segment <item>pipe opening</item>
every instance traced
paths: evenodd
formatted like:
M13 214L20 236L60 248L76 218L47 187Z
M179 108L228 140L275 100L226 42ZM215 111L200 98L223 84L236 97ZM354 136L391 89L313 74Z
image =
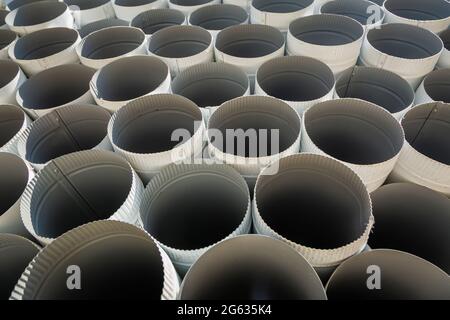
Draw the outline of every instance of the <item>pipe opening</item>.
M391 159L397 155L403 147L404 137L401 127L395 118L375 105L361 100L341 99L324 102L316 105L305 112L304 119L306 132L315 145L321 150L332 157L351 164L370 165L384 162Z
M186 18L184 14L177 10L164 8L166 9L157 9L151 10L141 13L134 18L131 22L131 26L139 28L143 30L146 35L150 35L160 30L171 26L180 25L184 23Z
M149 49L153 54L168 58L180 58L192 56L206 50L210 45L212 41L212 37L208 31L196 26L173 26L171 27L165 28L155 33L150 40Z
M447 1L443 0L429 0L425 1L417 0L385 0L384 6L387 10L400 17L413 20L425 21L434 20L447 19L450 15L450 7Z
M65 3L69 6L76 6L80 8L80 10L86 10L96 8L106 4L111 1L109 0L64 0Z
M295 161L285 165L281 163L278 173L274 175L261 175L257 182L255 190L255 199L259 213L266 224L277 233L287 239L303 246L320 249L330 249L342 247L360 238L366 230L371 213L369 196L363 184L359 179L355 179L356 174L342 164L337 165L335 160L318 156L296 156L281 159L287 164L290 158ZM297 161L294 157L298 157Z
M40 24L45 22L50 21L58 17L64 13L67 9L67 5L65 3L52 1L37 1L18 8L13 21L14 26L28 26Z
M406 80L392 72L382 69L367 67L355 67L355 68L345 71L337 81L336 86L336 92L340 98L356 98L377 104L391 113L396 113L402 111L411 106L414 101L414 92Z
M450 69L443 69L437 70L432 72L425 77L424 82L424 87L427 94L431 97L433 101L442 101L446 103L450 103Z
M22 195L28 182L29 174L28 168L22 159L15 155L8 153L0 153L0 165L3 170L0 170L0 216L4 213L16 203Z
M141 30L134 28L117 26L119 27L113 27L100 30L87 36L82 46L81 53L82 57L99 60L117 57L128 53L134 50L143 44L145 40L145 36Z
M172 92L183 96L196 103L199 107L220 106L221 104L233 99L244 95L249 90L249 81L247 75L240 69L231 65L216 63L207 63L191 67L183 72L174 79L172 83Z
M6 145L22 128L24 124L25 119L25 115L23 111L19 107L11 105L0 105L0 148Z
M266 0L252 0L252 6L258 10L261 11L275 13L289 13L301 10L313 4L314 0L286 0L282 1Z
M16 9L25 5L33 3L42 1L51 2L56 2L59 0L12 0L14 1L10 1L7 6L8 10L12 11Z
M407 113L402 121L402 125L405 132L406 139L414 149L432 159L446 165L450 165L450 148L448 139L442 139L450 135L450 105L442 103L430 103L414 107Z
M231 5L217 4L219 5L214 5L203 7L193 12L190 16L189 23L193 25L199 26L207 30L221 30L234 25L238 25L246 22L248 18L247 12L242 8L237 6Z
M120 6L129 7L140 6L152 3L158 1L156 0L115 0L115 4Z
M23 100L22 105L24 108L37 110L42 109L48 109L60 106L74 101L89 92L89 83L96 70L77 64L68 64L51 68L43 71L32 77L19 88L18 93Z
M43 29L24 36L18 39L14 48L14 55L16 59L25 60L31 60L44 58L60 52L72 46L78 40L78 32L75 30L67 28L53 28L49 29Z
M254 235L247 235L233 238L219 243L200 257L187 274L183 283L180 298L184 300L253 300L304 299L321 300L326 298L323 288L317 275L304 258L284 243L270 238Z
M321 8L321 13L330 14L336 14L346 16L354 19L359 22L363 25L368 25L380 22L384 19L384 13L381 8L377 8L381 14L374 15L374 4L369 1L364 1L364 0L356 2L352 0L340 0L338 1L332 1L324 4ZM376 20L372 19L375 17L379 19Z
M443 45L439 38L428 30L418 27L405 24L386 24L379 28L370 30L367 35L367 38L370 44L376 49L385 54L406 59L424 59L436 55L440 53Z
M16 33L10 30L0 30L0 50L3 49L11 44L17 37Z
M289 27L289 32L296 38L301 41L317 45L328 46L344 45L355 41L361 38L364 34L364 30L358 22L346 16L321 14L299 18L291 23Z
M12 61L4 60L0 60L0 66L1 70L0 75L0 88L2 88L9 84L13 79L17 77L17 76L20 71L20 69L18 65Z
M32 163L39 164L44 164L60 156L74 152L91 149L97 146L104 140L107 135L107 126L111 116L107 111L97 106L91 105L73 105L55 110L35 121L32 126L25 143L26 156L26 160Z
M31 220L36 234L42 237L55 238L76 227L93 221L107 219L117 211L124 203L130 192L133 180L132 170L127 162L118 156L108 152L94 153L89 157L85 156L81 164L80 159L80 153L71 154L55 159L42 170L36 181L31 199L30 208ZM56 176L50 172L55 170L60 173ZM47 177L39 179L43 174Z
M84 38L93 33L100 30L112 27L121 26L128 26L128 22L124 20L112 18L108 18L110 19L103 19L98 21L92 22L83 26L79 31L80 37Z
M218 34L215 45L218 50L226 54L242 58L252 58L261 57L273 53L283 47L285 40L281 32L272 27L264 25L237 25L224 29Z
M214 0L168 0L173 4L174 4L182 6L194 6L206 4L213 1Z
M5 18L9 13L11 11L0 9L0 27L5 25Z
M329 93L333 90L335 79L331 70L328 66L321 62L312 58L292 56L273 59L263 64L258 70L256 80L261 89L267 94L285 101L311 101L322 97Z
M444 46L446 50L450 50L450 29L448 29L444 31L440 34L440 37L443 42Z

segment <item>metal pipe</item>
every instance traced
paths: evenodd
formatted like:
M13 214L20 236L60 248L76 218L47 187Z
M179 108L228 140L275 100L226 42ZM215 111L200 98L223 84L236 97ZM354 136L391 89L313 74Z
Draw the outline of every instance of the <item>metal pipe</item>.
M155 9L143 12L139 14L131 21L130 26L136 27L141 29L145 33L148 41L152 34L160 30L170 26L181 25L186 24L186 19L185 15L181 12L175 9L170 9Z
M0 74L0 104L11 104L16 105L18 102L16 97L18 90L27 79L25 75L20 68L16 63L10 60L6 60L0 59L0 70L3 70Z
M115 15L111 0L63 0L69 7L74 17L77 28L80 28L90 23L101 20L106 19L115 18Z
M119 19L125 20L129 22L133 20L137 15L143 12L152 10L156 9L167 8L167 0L112 0L112 4L116 15Z
M415 104L417 105L437 101L441 101L446 103L450 103L450 69L440 69L431 72L426 76L419 87L416 92Z
M5 152L16 153L17 149L17 145L19 138L26 129L30 125L31 121L22 108L14 105L2 104L0 106L0 119L3 119L0 123L0 152Z
M16 33L10 30L5 30L0 28L0 59L4 60L5 59L9 59L8 51L10 46L11 46L18 37Z
M178 10L184 13L187 18L191 13L200 8L203 7L215 4L220 4L222 0L168 0L168 2L169 8Z
M110 18L108 19L104 19L89 23L79 29L79 33L81 38L85 38L86 37L92 33L100 30L118 26L128 26L129 24L127 21L115 18Z

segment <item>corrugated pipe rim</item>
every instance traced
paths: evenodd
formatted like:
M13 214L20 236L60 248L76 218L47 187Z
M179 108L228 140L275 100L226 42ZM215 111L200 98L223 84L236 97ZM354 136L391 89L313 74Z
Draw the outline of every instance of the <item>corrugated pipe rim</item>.
M196 10L190 14L189 19L189 24L199 26L207 30L215 30L213 31L221 30L234 25L244 24L248 22L249 16L247 12L241 7L235 5L219 4L215 4L208 6L202 7Z
M80 37L84 38L93 33L100 30L112 27L121 26L127 26L129 25L127 21L119 19L114 18L110 18L108 19L104 19L89 23L85 25L79 29Z
M120 292L119 297L130 299L153 299L174 300L178 294L179 280L174 268L166 254L146 232L134 226L119 221L98 221L83 225L67 232L45 247L26 268L13 291L10 299L17 300L52 299L64 299L64 296L54 296L55 292L64 292L69 293L67 299L117 299L116 292ZM79 254L78 260L83 263L86 269L94 273L97 268L90 268L90 263L99 264L105 264L103 269L115 269L116 274L120 274L124 277L113 286L114 290L111 289L111 277L96 277L103 290L100 296L89 297L89 286L83 290L67 290L66 282L57 281L56 290L50 288L47 292L42 288L56 276L62 273L66 278L68 265L72 264L72 256ZM136 269L143 269L153 271L145 273L152 279L145 279L141 274L135 274ZM127 275L133 275L133 282L132 287L124 283ZM146 292L143 297L143 288L136 288L137 282L155 292ZM96 255L106 256L106 259L90 259ZM145 267L138 268L136 264L146 262ZM126 260L123 264L119 262L122 257ZM143 251L136 252L136 245ZM120 241L119 248L114 247ZM104 260L111 261L108 265ZM138 277L144 278L138 282ZM158 259L157 265L153 260ZM159 280L154 279L155 274ZM111 253L115 258L110 257ZM127 244L127 240L132 242ZM129 250L131 246L134 250ZM110 246L106 245L110 242Z
M165 9L158 9L150 10L143 12L138 15L131 21L130 26L136 27L141 29L147 35L151 35L156 32L167 27L176 25L180 25L185 24L186 20L186 16L181 12L175 9L163 8Z
M48 244L60 235L73 228L92 221L101 220L114 220L137 224L139 220L139 206L143 191L142 183L129 163L118 155L110 151L94 150L89 150L69 154L54 159L39 172L28 185L21 200L21 214L24 225L31 234L43 244ZM66 215L63 223L57 216L62 214Z
M0 150L1 152L8 151L15 151L16 145L22 133L24 132L31 122L30 120L21 107L13 105L4 104L0 104Z
M331 1L326 3L320 8L320 12L326 14L336 14L346 16L354 19L360 23L364 26L370 26L375 24L379 24L383 21L385 17L385 13L378 5L371 1L361 0L357 1L351 0L341 0L337 1ZM375 16L376 20L372 20L369 24L369 20ZM376 8L380 12L374 12Z

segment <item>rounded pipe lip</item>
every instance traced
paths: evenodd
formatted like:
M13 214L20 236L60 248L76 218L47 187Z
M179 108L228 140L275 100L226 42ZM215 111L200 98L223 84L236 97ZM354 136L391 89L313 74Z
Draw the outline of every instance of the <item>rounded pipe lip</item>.
M10 104L17 105L16 95L18 90L22 84L26 81L26 77L18 65L14 61L4 59L0 59L0 68L2 71L0 74L0 104Z
M128 26L129 24L127 21L119 19L113 18L108 18L89 23L80 28L79 31L80 37L83 39L90 35L92 33L100 30L118 26Z
M249 17L248 13L241 7L235 5L223 4L216 4L208 6L202 7L192 12L189 17L189 24L201 27L211 32L215 37L219 31L231 26L235 25L244 24L248 23Z
M229 100L241 96L245 96L250 94L250 86L248 77L239 67L224 63L209 62L190 67L185 70L175 77L171 84L172 93L181 95L196 103L200 108L217 107ZM222 90L216 90L219 86Z
M17 300L54 299L84 299L88 300L119 299L135 299L144 296L151 299L175 300L179 290L179 280L174 268L166 254L146 232L137 227L119 221L96 221L76 228L67 232L45 247L28 266L17 283L9 299ZM65 280L62 282L54 279L59 275L67 277L67 267L74 264L73 257L76 257L77 265L83 270L90 270L91 274L99 270L96 265L105 264L104 269L112 270L122 276L121 281L115 284L100 275L96 275L89 284L94 286L98 280L97 288L91 296L88 290L81 290L86 296L80 295L80 290L67 291ZM147 278L135 270L145 270L153 271L146 273L152 277ZM105 259L92 259L92 255L105 257ZM128 276L131 284L125 283ZM44 286L51 289L45 291ZM99 287L103 289L99 294ZM120 241L120 247L116 246ZM126 260L125 264L120 260ZM66 295L61 295L62 291Z
M154 177L146 187L140 209L140 214L143 228L153 236L167 253L180 273L185 273L192 264L205 252L217 243L241 234L249 233L251 226L251 202L249 189L245 181L239 173L227 165L191 164L174 164L167 167ZM165 211L176 201L183 203L183 207L173 210ZM215 181L216 188L210 189L211 181ZM174 229L179 231L174 233Z
M134 18L139 14L146 11L157 9L166 8L167 6L167 0L112 0L112 5L114 9L116 16L120 19L122 19L130 22Z
M392 300L421 300L450 299L450 287L447 274L442 270L431 263L423 259L411 254L396 250L384 249L377 249L362 253L343 262L332 275L326 286L327 295L330 300L336 299L349 299L353 300L357 299ZM369 266L375 266L380 268L382 273L382 284L380 290L368 290L367 285L367 281L368 275L367 271ZM420 291L425 289L422 284L426 284L427 288L426 292ZM421 280L414 285L416 279ZM394 284L383 286L383 284ZM400 289L402 292L395 292Z
M439 69L433 71L426 76L416 92L416 104L421 104L436 101L441 101L445 103L450 103L450 69Z
M258 175L263 168L281 157L299 152L301 129L301 120L299 115L293 108L283 101L267 96L244 96L227 101L214 111L208 121L207 129L208 148L209 154L218 161L232 166L245 177L249 179L254 178ZM245 144L244 149L245 155L239 152L233 143L233 151L226 150L228 146L224 145L224 141L216 141L216 135L217 131L221 133L222 137L226 137L225 143L228 144L228 130L242 130L244 135L250 130L255 130L255 136L258 141L258 145L266 143L266 148L271 150L265 150L265 155L260 155L259 150L253 150L254 146ZM272 139L277 139L266 131L279 130L278 139L279 137L277 150L272 150ZM261 140L270 138L271 142ZM265 134L259 132L261 130L266 130ZM249 137L249 144L253 143ZM256 151L257 155L251 152Z
M177 25L182 25L186 23L186 17L183 13L178 10L174 9L165 8L163 9L155 9L146 11L141 13L134 17L130 23L130 26L136 27L141 29L148 36L149 36L158 31L167 27Z
M346 16L352 18L356 20L360 23L366 28L372 28L381 25L385 17L385 13L380 6L372 1L364 0L357 1L347 0L340 0L338 1L332 1L328 2L321 6L320 13L329 14L336 14ZM374 15L375 9L380 10L377 12L382 14L380 15ZM377 19L369 21L373 16Z
M436 33L439 33L448 28L450 21L450 9L446 0L430 0L425 2L418 0L386 0L383 5L386 12L386 18L387 22L398 22L422 27Z
M77 49L77 53L82 64L95 69L99 69L120 58L129 56L145 54L147 42L145 35L141 29L127 26L115 26L98 30L91 33L83 39Z
M308 262L294 250L282 242L271 238L259 235L241 235L218 243L200 257L188 272L181 286L179 299L197 300L212 299L226 300L231 299L240 299L244 300L253 299L259 300L272 299L292 299L327 300L326 294L317 274ZM263 280L269 281L271 285L263 286ZM240 289L245 285L245 291L238 292L236 286ZM260 279L256 282L251 280L256 276ZM281 286L274 289L273 283ZM220 278L224 282L219 288ZM257 266L265 265L265 268L258 268ZM273 254L267 255L268 249ZM298 272L299 268L303 272ZM268 271L269 267L272 272Z
M0 104L0 119L2 119L0 126L0 152L10 151L14 151L19 138L29 125L31 121L30 120L23 110L23 109L16 105Z
M99 149L112 150L112 147L107 136L107 126L111 116L108 111L98 106L86 104L87 105L70 105L54 110L33 122L31 126L20 136L17 147L18 155L32 165L36 170L40 170L49 162L54 159L69 153L92 149Z
M295 249L310 263L315 267L327 267L334 266L361 251L366 245L374 221L370 196L361 178L347 166L340 162L326 156L305 153L287 156L276 161L262 171L256 182L253 203L253 224L257 233L266 235L283 241ZM318 243L317 230L313 233L313 237L292 239L293 232L299 233L292 228L294 225L301 226L303 224L294 224L288 219L291 226L284 230L274 226L274 221L268 221L268 212L264 212L267 205L271 208L270 201L289 203L288 194L281 195L281 190L295 190L281 188L283 179L285 184L291 179L290 186L296 183L296 193L303 186L306 203L301 204L315 207L313 216L317 217L317 210L324 212L330 211L331 207L326 208L324 199L333 200L332 210L336 215L336 211L339 207L342 214L348 214L353 206L353 227L348 223L348 231L354 235L328 234L329 238L326 242L321 236L322 243ZM327 227L328 233L333 230L336 232L336 220ZM311 230L319 226L313 222L306 230ZM298 202L302 193L298 193L294 197ZM304 176L300 181L294 177ZM277 170L275 174L271 174L274 168ZM317 221L323 223L323 217ZM268 193L272 196L267 198ZM303 232L302 237L306 236Z
M215 44L215 53L216 61L223 62L235 65L244 69L247 74L254 75L258 67L264 62L272 58L284 55L285 47L285 40L283 34L277 29L271 26L263 25L250 24L248 25L238 25L229 27L220 31L217 36Z
M168 4L169 8L174 9L176 9L182 12L188 17L192 12L202 7L211 5L216 4L220 4L222 0L168 0Z
M42 1L51 1L56 2L59 0L12 0L6 5L6 9L10 11L12 11L19 8L19 7L32 3Z
M331 69L325 63L313 58L302 56L286 56L272 59L262 64L257 70L255 83L255 94L260 94L274 97L284 101L293 107L301 114L308 108L314 104L321 101L332 99L335 87L335 78Z
M374 215L377 221L376 227L369 240L370 248L387 248L405 251L418 256L435 264L450 275L450 258L447 250L450 245L450 238L447 227L450 223L450 200L441 194L425 187L410 183L394 183L382 187L371 194Z
M71 10L72 14L75 19L76 28L80 28L90 23L98 21L104 19L115 18L115 13L112 4L111 0L62 0L67 4Z
M53 27L66 27L70 28L73 27L74 20L67 5L62 2L45 0L47 1L39 1L26 4L12 11L6 16L5 21L10 29L21 35L31 33L43 29Z
M57 108L72 104L94 102L89 89L89 82L96 70L77 64L65 64L47 69L33 76L18 89L16 98L21 107L35 119Z
M36 175L27 186L21 200L20 211L23 223L28 231L43 244L49 244L60 235L73 228L89 222L100 220L113 220L126 222L132 224L139 224L139 205L142 197L143 189L142 183L129 163L118 155L110 151L100 150L88 150L68 154L54 159L50 162L40 171ZM67 216L64 223L56 216L62 213L58 210L62 210ZM64 196L69 204L60 201ZM69 217L74 221L68 221ZM48 208L43 211L43 207ZM108 183L104 181L109 179Z
M356 66L352 69L346 71L340 76L336 83L336 98L355 98L364 100L378 105L391 113L399 121L414 103L415 97L414 92L408 82L400 76L393 72L383 69L371 67Z
M74 29L63 27L56 28L49 28L36 31L30 34L25 35L13 43L8 49L9 57L14 61L20 65L27 74L32 75L49 68L63 64L72 63L78 63L78 58L75 49L80 41L79 33Z

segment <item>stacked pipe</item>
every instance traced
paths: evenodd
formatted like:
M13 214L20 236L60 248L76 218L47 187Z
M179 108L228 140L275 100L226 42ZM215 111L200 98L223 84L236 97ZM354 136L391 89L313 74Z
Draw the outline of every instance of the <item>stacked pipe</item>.
M163 9L156 9L142 12L132 19L129 25L133 27L139 28L145 33L147 38L150 38L152 34L158 31L167 27L172 26L186 24L186 18L184 14L178 10L174 9L165 8Z
M31 121L22 108L14 105L2 104L0 107L0 152L8 152L15 153L17 149L17 145L23 132L27 129L31 122Z

